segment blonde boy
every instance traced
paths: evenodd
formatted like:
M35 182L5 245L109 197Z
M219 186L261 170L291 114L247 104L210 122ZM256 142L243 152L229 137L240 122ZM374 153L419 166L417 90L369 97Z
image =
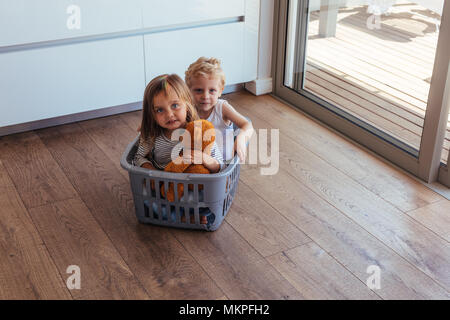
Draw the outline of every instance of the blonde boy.
M194 103L200 118L212 122L217 131L222 133L222 143L218 142L219 149L223 152L223 156L224 160L231 160L235 150L241 161L244 161L246 156L246 143L250 138L253 132L253 128L251 122L235 110L226 100L220 99L225 86L225 75L218 59L202 57L190 65L188 69L185 73L185 80L191 92L194 99ZM233 123L241 129L234 143L232 136L230 144L230 132L233 133Z

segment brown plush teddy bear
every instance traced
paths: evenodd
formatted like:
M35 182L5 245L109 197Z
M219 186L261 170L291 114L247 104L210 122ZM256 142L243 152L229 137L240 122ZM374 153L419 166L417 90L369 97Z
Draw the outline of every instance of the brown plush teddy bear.
M190 141L183 141L185 149L197 150L200 146L202 152L211 155L212 146L215 140L214 127L212 123L206 120L197 120L188 123L186 126L186 130L190 135ZM185 173L207 174L211 172L204 166L200 164L176 163L172 160L166 167L164 171L168 172ZM169 183L167 195L167 199L172 202L175 200L173 183ZM178 184L177 188L178 192L178 200L182 197L184 192L184 188L183 184ZM161 188L161 193L164 197L164 185ZM184 134L183 139L187 136ZM199 192L201 189L199 185L199 187Z

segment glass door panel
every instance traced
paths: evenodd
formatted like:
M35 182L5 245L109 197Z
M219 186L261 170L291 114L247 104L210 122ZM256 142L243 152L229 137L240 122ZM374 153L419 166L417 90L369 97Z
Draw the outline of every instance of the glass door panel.
M449 108L449 113L448 117L449 121L447 122L447 126L444 140L443 149L442 147L441 163L442 163L448 167L449 163L450 155L449 151L450 147L450 108L446 107ZM444 97L444 103L445 103L449 106L450 106L450 85L447 89L446 95Z
M403 1L387 0L290 0L288 6L284 76L284 85L317 102L323 106L346 118L415 156L418 156L434 63L444 0ZM448 151L450 144L450 131L447 132L444 148Z

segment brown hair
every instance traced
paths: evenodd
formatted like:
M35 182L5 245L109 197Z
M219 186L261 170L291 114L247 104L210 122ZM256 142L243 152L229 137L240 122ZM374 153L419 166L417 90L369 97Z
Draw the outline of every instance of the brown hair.
M221 67L221 63L219 59L213 57L209 58L204 57L200 57L199 59L190 65L188 69L185 73L185 80L188 87L192 87L191 86L192 79L201 76L206 77L210 76L217 77L221 81L222 89L224 88L225 84L225 76L224 72Z
M177 74L165 74L156 77L148 83L144 93L143 102L143 111L141 127L141 135L146 141L149 137L153 141L158 136L163 135L163 129L157 124L155 115L154 104L154 97L163 91L167 95L168 88L170 87L174 90L180 100L181 99L186 105L187 111L186 122L188 122L199 119L196 109L195 109L190 91L183 80Z

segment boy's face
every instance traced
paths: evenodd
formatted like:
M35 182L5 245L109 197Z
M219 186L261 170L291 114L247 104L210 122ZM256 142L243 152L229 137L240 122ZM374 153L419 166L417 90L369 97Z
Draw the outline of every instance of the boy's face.
M197 77L192 79L190 89L194 99L194 102L198 111L203 112L208 111L214 107L222 93L223 89L220 79L217 77Z

